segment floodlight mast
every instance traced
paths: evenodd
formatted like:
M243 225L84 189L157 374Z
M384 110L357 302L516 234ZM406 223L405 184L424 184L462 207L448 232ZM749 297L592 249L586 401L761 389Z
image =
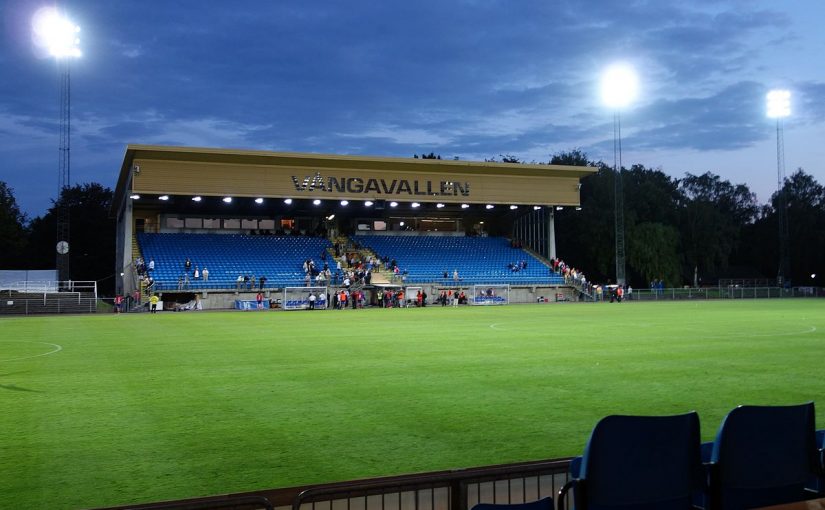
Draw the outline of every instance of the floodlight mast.
M776 119L777 161L777 219L779 234L779 258L777 278L777 285L783 287L789 283L790 258L788 242L789 232L787 209L787 200L784 183L786 179L784 145L784 132L783 119L789 116L791 112L790 105L790 91L784 90L772 90L767 95L767 117Z
M58 274L58 281L67 283L70 279L70 209L65 191L71 186L71 88L70 60L81 56L78 35L81 29L54 8L43 8L36 13L33 22L34 39L57 61L60 76L59 93L59 123L60 127L59 144L58 187L56 233L56 267Z
M619 64L609 67L602 79L602 99L607 106L614 109L613 125L614 137L614 218L616 279L617 285L625 285L626 279L625 238L622 175L621 113L621 109L628 106L637 96L638 86L638 79L634 70L626 65Z

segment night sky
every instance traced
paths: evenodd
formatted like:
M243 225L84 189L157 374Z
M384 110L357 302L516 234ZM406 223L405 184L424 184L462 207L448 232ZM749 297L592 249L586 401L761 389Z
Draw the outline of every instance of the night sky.
M113 189L127 143L406 157L432 151L447 159L480 160L510 154L529 162L547 162L552 154L579 148L592 159L613 163L612 111L602 104L599 93L601 72L618 60L637 68L642 96L622 113L624 163L660 168L674 177L711 171L735 183L746 183L764 203L776 187L776 123L765 116L765 94L774 87L790 89L793 115L784 122L787 173L801 167L825 185L825 0L560 1L510 0L491 1L235 1L77 1L58 5L79 26L83 56L72 62L72 182L99 182ZM32 43L32 16L45 2L6 0L1 2L0 61L0 178L14 189L19 205L30 217L43 214L57 193L59 73L54 59L43 56Z

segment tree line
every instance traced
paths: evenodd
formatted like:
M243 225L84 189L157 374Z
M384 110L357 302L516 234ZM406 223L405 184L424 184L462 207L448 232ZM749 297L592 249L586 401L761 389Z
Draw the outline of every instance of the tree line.
M825 274L825 188L801 168L786 178L781 191L774 192L768 204L760 204L746 184L735 184L710 172L699 175L688 173L682 178L673 178L660 170L634 165L621 171L624 202L626 267L628 282L635 286L646 286L653 280L664 280L666 286L698 285L715 285L720 278L777 278L780 260L778 211L782 192L787 203L789 270L785 276L794 285L815 285ZM581 180L581 211L566 208L556 212L556 231L559 256L584 271L590 281L605 282L615 277L614 169L602 162L589 161L580 150L553 155L549 164L595 166L599 171Z

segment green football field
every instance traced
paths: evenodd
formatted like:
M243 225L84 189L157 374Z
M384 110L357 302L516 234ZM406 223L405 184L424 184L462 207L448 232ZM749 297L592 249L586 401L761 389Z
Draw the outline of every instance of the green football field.
M711 439L723 416L737 404L786 404L815 400L819 406L817 428L825 428L825 301L811 299L656 303L522 305L518 306L297 312L200 312L0 319L0 508L83 508L307 484L357 478L561 457L579 453L597 419L612 413L663 414L699 411L704 439Z

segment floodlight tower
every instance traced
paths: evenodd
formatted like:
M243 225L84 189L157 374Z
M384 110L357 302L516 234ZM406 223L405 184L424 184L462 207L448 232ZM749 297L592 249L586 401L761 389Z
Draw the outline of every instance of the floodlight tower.
M784 134L783 119L790 115L790 91L784 90L772 90L767 95L767 116L776 120L777 158L777 214L779 233L779 261L777 279L777 284L781 287L785 284L789 276L789 257L788 241L789 233L787 209L787 199L784 186L786 176L785 171Z
M70 280L69 242L70 238L70 211L67 197L63 196L65 191L71 184L71 87L70 60L81 56L78 36L80 28L54 8L46 7L36 13L33 22L34 38L36 42L47 50L49 55L56 59L60 76L59 95L60 125L59 146L57 219L56 223L56 266L58 274L58 281L63 282Z
M614 141L614 215L616 283L623 286L626 282L625 263L624 207L623 202L622 171L621 118L621 109L627 107L638 95L638 79L634 70L629 66L622 64L616 64L607 69L602 78L601 89L603 102L614 111L613 121Z

